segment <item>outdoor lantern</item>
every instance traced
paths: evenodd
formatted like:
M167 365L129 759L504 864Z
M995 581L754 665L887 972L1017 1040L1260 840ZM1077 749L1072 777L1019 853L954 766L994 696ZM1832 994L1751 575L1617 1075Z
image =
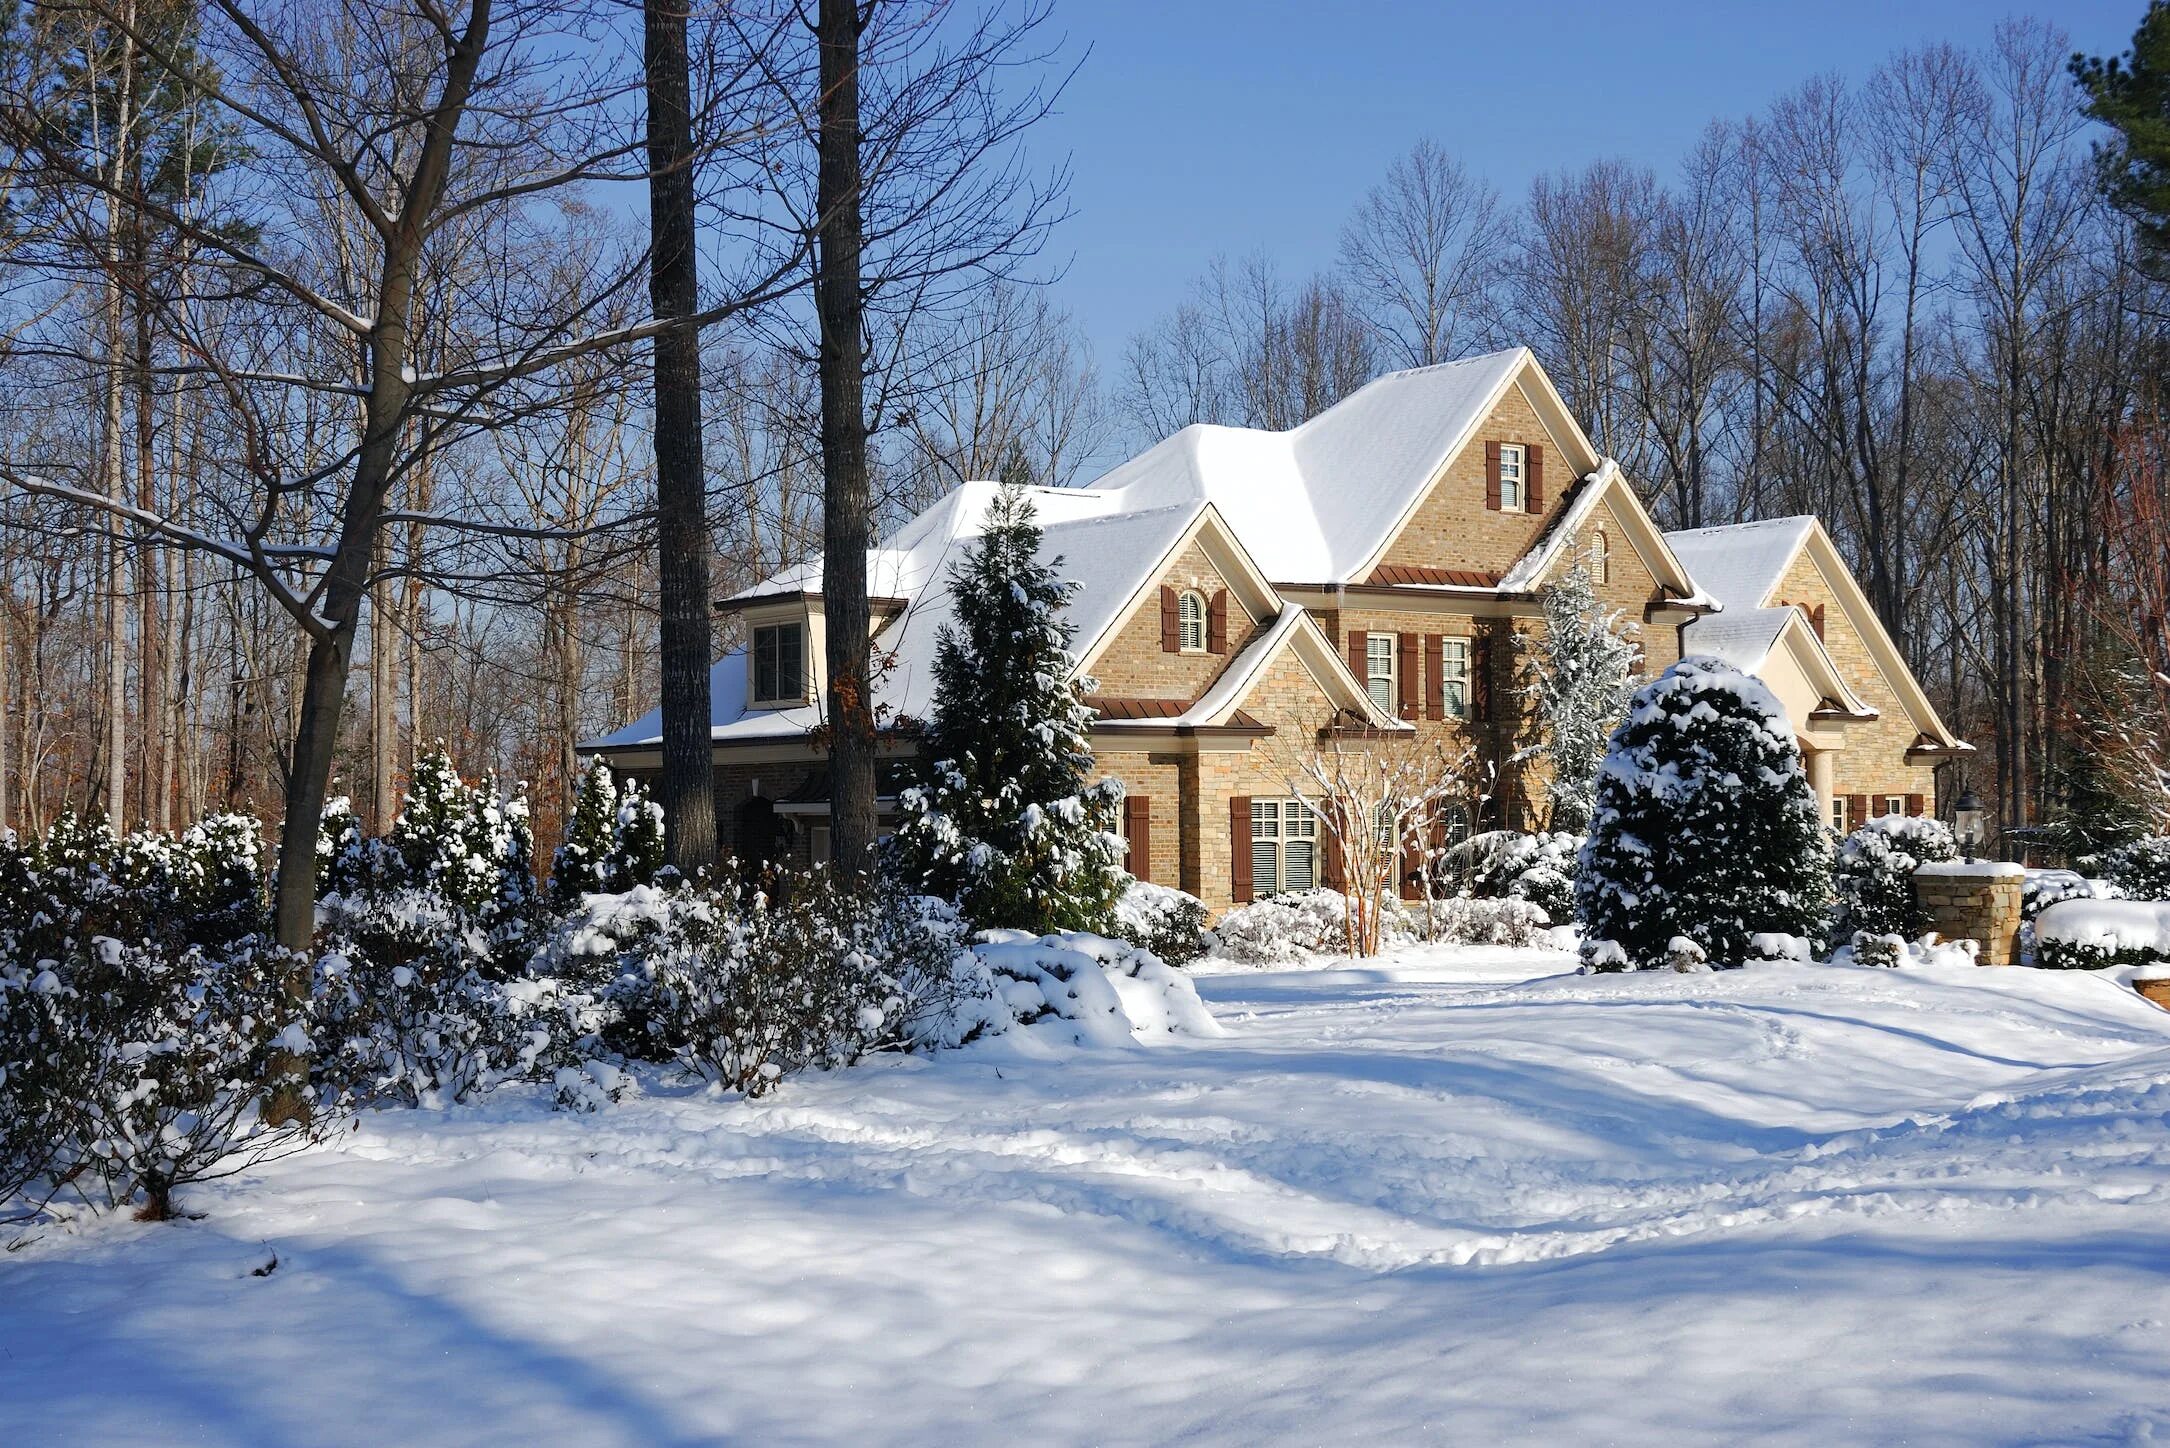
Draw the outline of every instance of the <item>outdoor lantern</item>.
M1954 803L1954 829L1967 863L1973 863L1974 852L1980 847L1984 825L1984 808L1970 789L1961 793Z

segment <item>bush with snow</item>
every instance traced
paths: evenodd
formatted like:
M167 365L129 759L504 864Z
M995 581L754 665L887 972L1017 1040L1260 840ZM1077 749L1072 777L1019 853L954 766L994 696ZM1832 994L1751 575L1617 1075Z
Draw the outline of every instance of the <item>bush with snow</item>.
M1085 932L1064 932L1035 936L1022 930L984 931L960 965L979 984L960 993L949 1017L926 1021L927 1044L947 1045L984 1037L1021 1033L1032 1039L1081 1046L1122 1046L1172 1035L1215 1036L1226 1033L1203 1004L1189 975L1129 942Z
M1541 908L1551 923L1564 923L1572 917L1574 873L1583 837L1562 831L1527 833L1500 829L1478 834L1448 850L1447 859L1450 871L1464 875L1470 895L1482 898L1510 898L1528 900Z
M1238 962L1265 964L1299 960L1318 955L1339 954L1346 950L1348 900L1338 891L1319 889L1275 895L1237 906L1225 913L1214 929L1216 954Z
M620 893L652 883L665 863L662 808L632 779L616 780L607 764L596 759L581 774L565 841L553 854L550 881L551 898L560 909L574 908L584 894Z
M1548 912L1536 901L1512 896L1497 899L1462 897L1400 902L1400 912L1387 920L1389 934L1398 943L1413 937L1446 944L1521 948L1542 945L1551 922Z
M1831 862L1826 832L1784 708L1766 685L1721 660L1691 655L1639 691L1613 738L1599 777L1594 825L1578 860L1575 901L1586 965L1596 970L1679 967L1687 957L1681 942L1718 964L1739 964L1758 932L1805 936L1820 932L1829 906Z
M1835 902L1832 936L1842 942L1861 932L1912 939L1926 931L1932 920L1919 903L1911 879L1921 864L1954 860L1959 856L1951 828L1938 819L1888 814L1871 820L1841 841L1833 879Z
M2135 841L2110 852L2102 858L2103 877L2130 899L2138 901L2170 901L2170 837L2158 836Z
M2047 907L2034 923L2035 965L2053 969L2099 969L2114 966L2145 966L2170 962L2170 902L2072 899Z
M2090 878L2070 869L2035 869L2027 871L2022 887L2022 920L2032 923L2050 906L2067 899L2128 899L2123 890L2106 880Z
M1147 951L1171 965L1182 966L1205 952L1208 910L1199 898L1173 888L1133 879L1116 905L1112 934Z
M1533 652L1527 689L1539 727L1539 741L1530 751L1550 762L1545 788L1550 800L1549 818L1555 827L1572 832L1586 828L1594 810L1596 780L1613 727L1634 691L1641 651L1633 639L1637 626L1599 600L1589 571L1575 563L1542 591L1545 624ZM1554 918L1566 919L1564 908Z

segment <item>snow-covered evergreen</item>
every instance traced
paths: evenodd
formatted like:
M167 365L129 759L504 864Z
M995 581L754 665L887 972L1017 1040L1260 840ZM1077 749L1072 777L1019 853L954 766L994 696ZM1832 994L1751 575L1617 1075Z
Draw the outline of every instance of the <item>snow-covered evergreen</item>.
M616 780L607 764L598 758L581 775L564 843L554 852L550 880L551 897L560 908L570 908L586 893L621 893L652 882L664 863L662 811L634 779Z
M1679 967L1699 955L1717 966L1741 963L1759 932L1809 937L1822 934L1831 894L1831 848L1784 709L1766 685L1717 658L1690 656L1638 691L1614 734L1598 776L1592 828L1578 860L1575 899L1585 962L1599 969Z
M1913 940L1927 931L1930 921L1912 886L1912 875L1921 864L1954 860L1958 853L1951 828L1935 818L1889 815L1871 820L1847 836L1839 848L1834 879L1836 902L1832 933L1833 944L1844 944L1861 932Z
M1587 571L1578 564L1567 569L1541 594L1546 626L1531 655L1527 693L1534 704L1540 735L1531 752L1549 763L1550 828L1575 834L1586 829L1592 811L1598 773L1612 729L1635 689L1638 651L1622 612L1605 608Z
M1072 676L1071 631L1062 609L1073 588L1038 554L1043 536L1024 488L1007 482L991 506L986 529L952 569L949 585L956 619L941 630L935 663L935 709L925 726L917 777L900 795L901 820L894 839L894 861L907 887L955 900L974 926L1024 929L1039 934L1067 930L1112 931L1112 911L1126 883L1117 820L1122 791L1118 781L1092 782L1093 758L1087 735L1091 715Z

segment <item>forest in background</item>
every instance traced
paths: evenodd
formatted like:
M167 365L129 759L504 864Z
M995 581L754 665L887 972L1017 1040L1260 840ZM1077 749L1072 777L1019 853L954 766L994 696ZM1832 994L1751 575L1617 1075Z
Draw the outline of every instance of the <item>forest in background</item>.
M1235 248L1118 358L1094 358L1060 296L1062 165L1031 153L1030 131L1072 63L1044 39L1045 7L990 18L900 3L866 52L873 134L892 139L893 185L869 200L865 412L877 512L900 520L962 479L1018 470L1065 485L1191 421L1291 427L1382 372L1525 342L1671 528L1817 512L1949 721L1983 749L1967 780L2012 825L2164 809L2170 532L2159 394L2166 363L2161 255L2095 157L2108 140L2063 35L2033 19L1890 58L1861 83L1813 76L1753 117L1719 118L1667 175L1592 153L1505 197L1449 138L1416 139L1349 217L1338 258L1314 275ZM0 87L0 820L34 832L70 809L168 828L224 806L278 821L342 478L390 449L336 755L335 787L381 828L418 753L440 739L467 770L531 782L539 839L554 840L574 781L573 741L646 711L657 699L656 493L639 16L577 1L499 5L471 78L481 122L445 166L431 229L411 249L412 364L375 378L381 291L431 93L477 13L336 1L90 0L6 12ZM821 548L824 455L813 307L810 48L785 5L691 11L703 282L702 391L710 577L719 596ZM388 443L369 409L398 392Z

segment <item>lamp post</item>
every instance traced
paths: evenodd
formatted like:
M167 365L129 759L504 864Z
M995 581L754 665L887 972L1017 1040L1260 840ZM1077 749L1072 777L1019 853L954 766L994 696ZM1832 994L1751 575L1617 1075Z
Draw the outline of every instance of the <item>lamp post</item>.
M1964 863L1974 864L1974 854L1982 841L1985 811L1971 790L1966 790L1954 801L1954 829L1963 852Z

